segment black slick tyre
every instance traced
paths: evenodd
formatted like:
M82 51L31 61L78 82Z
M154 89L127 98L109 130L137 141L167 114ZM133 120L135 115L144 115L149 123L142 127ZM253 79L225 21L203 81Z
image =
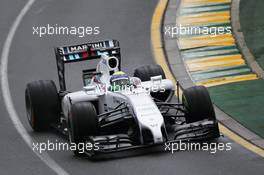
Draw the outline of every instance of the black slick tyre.
M98 123L98 119L95 107L94 106L91 102L79 102L77 103L72 105L71 113L69 115L68 124L69 132L70 142L75 144L77 145L81 143L85 144L85 137L98 135L99 129ZM80 155L80 150L79 151L78 149L73 152L77 155Z
M35 81L28 84L27 84L25 92L25 98L27 114L28 120L30 125L34 131L42 131L46 130L50 127L52 123L55 123L59 121L60 115L59 117L60 109L60 102L59 97L56 86L54 82L50 80L42 80L38 81Z
M214 108L208 91L205 86L195 86L184 90L183 92L182 99L186 112L186 123L190 123L195 122L206 119L216 120Z

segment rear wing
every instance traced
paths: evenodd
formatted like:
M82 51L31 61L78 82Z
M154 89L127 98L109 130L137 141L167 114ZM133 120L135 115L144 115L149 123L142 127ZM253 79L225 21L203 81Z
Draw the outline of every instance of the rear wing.
M115 56L119 59L119 63L121 63L121 55L120 51L119 42L116 40L105 40L107 41L103 41L88 43L77 45L66 46L60 47L55 48L55 52L57 65L58 74L60 89L60 91L66 91L65 72L65 63L70 63L82 61L87 61L95 59L100 59L102 54L103 55Z

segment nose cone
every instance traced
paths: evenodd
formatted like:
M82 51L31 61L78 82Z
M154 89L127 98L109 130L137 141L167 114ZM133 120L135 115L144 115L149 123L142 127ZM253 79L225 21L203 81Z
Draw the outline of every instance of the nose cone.
M163 137L162 133L161 128L164 124L164 120L158 108L148 93L141 93L139 94L133 94L129 96L129 99L131 103L137 119L139 126L142 130L149 130L152 135L153 141L155 143L159 143L163 142Z

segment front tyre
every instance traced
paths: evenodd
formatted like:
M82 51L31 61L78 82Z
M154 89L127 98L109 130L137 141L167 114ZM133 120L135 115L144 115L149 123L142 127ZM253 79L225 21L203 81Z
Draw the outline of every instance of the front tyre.
M186 112L185 113L186 119L186 123L190 123L200 121L205 119L216 120L216 118L214 108L208 91L206 87L202 86L195 86L184 90L183 93L182 98L183 104L185 108Z
M60 102L59 97L56 86L54 82L50 80L42 80L38 81L35 81L28 84L27 84L25 92L25 98L27 114L28 120L30 125L34 131L42 131L48 129L52 123L54 123L59 122Z
M85 137L98 135L99 131L99 124L97 115L96 110L94 106L91 102L79 102L77 103L72 105L71 113L69 114L69 118L68 125L69 131L70 143L77 145L81 144L85 144ZM78 150L78 149L73 152L77 155L79 155L84 150Z

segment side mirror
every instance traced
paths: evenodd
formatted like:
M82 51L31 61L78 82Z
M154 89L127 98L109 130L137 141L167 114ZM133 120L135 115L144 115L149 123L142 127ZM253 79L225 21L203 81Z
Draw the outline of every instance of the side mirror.
M162 81L162 77L160 74L159 76L155 76L151 77L151 82L154 84L160 84Z
M93 85L87 85L89 86L85 86L83 87L84 91L95 91L96 89L97 88Z

